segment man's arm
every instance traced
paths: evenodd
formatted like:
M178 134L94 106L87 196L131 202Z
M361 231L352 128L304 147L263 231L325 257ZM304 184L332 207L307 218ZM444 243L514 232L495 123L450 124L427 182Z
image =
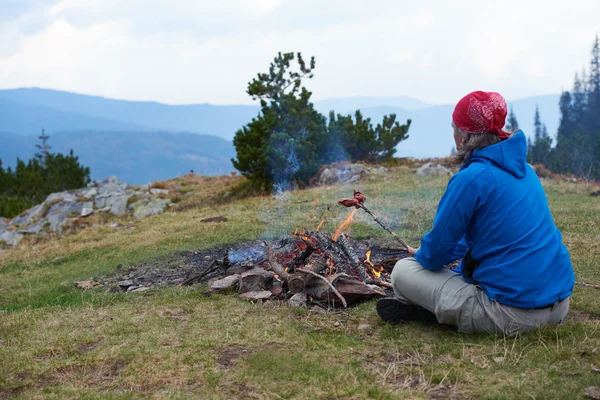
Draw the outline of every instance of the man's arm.
M423 267L432 270L437 270L463 256L466 252L466 242L463 241L468 229L471 219L480 203L481 191L476 183L477 179L481 179L480 174L473 176L469 174L457 174L451 179L445 192L440 201L434 222L433 229L423 237L420 248L415 252L414 256Z

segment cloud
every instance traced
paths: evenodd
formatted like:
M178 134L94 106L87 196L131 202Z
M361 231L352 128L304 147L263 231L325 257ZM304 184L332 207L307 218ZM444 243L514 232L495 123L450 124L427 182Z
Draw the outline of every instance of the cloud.
M484 88L499 91L511 98L554 92L570 86L573 74L587 64L593 36L597 29L595 0L578 0L567 9L539 1L490 3L466 0L451 2L342 1L240 0L203 1L179 0L66 0L54 1L28 0L24 2L9 1L8 13L0 19L0 87L40 86L120 98L154 100L173 103L210 102L215 104L251 102L245 93L247 82L259 72L265 71L277 51L302 51L305 56L315 55L317 62L316 77L307 84L317 99L358 95L367 96L389 96L410 95L431 102L452 102L470 89Z

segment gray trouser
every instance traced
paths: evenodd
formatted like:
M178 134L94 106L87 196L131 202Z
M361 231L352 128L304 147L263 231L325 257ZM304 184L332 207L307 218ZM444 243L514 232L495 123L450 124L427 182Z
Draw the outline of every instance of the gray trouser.
M396 264L391 277L396 298L404 303L419 305L435 314L439 323L456 325L459 332L480 332L512 334L527 332L541 325L560 324L567 315L570 303L568 298L547 308L541 309L526 309L513 307L490 301L484 291L476 285L465 282L461 275L446 269L435 271L428 270L421 266L412 256L401 260Z

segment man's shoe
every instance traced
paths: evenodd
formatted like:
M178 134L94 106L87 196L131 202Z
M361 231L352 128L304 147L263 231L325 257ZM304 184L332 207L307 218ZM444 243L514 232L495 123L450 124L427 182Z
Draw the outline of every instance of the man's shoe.
M435 314L419 306L404 304L395 298L389 297L378 300L376 307L377 311L382 320L392 324L407 323L405 322L415 321L427 323L436 323L438 322Z

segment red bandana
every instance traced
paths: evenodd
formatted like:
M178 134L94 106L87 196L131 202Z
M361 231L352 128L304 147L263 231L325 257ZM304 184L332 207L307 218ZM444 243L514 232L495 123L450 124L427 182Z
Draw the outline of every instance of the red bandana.
M499 93L491 92L475 91L465 96L457 103L452 116L455 125L462 130L470 134L478 134L495 132L500 139L507 139L511 134L502 130L505 124L505 119L507 115L507 105L505 100Z

